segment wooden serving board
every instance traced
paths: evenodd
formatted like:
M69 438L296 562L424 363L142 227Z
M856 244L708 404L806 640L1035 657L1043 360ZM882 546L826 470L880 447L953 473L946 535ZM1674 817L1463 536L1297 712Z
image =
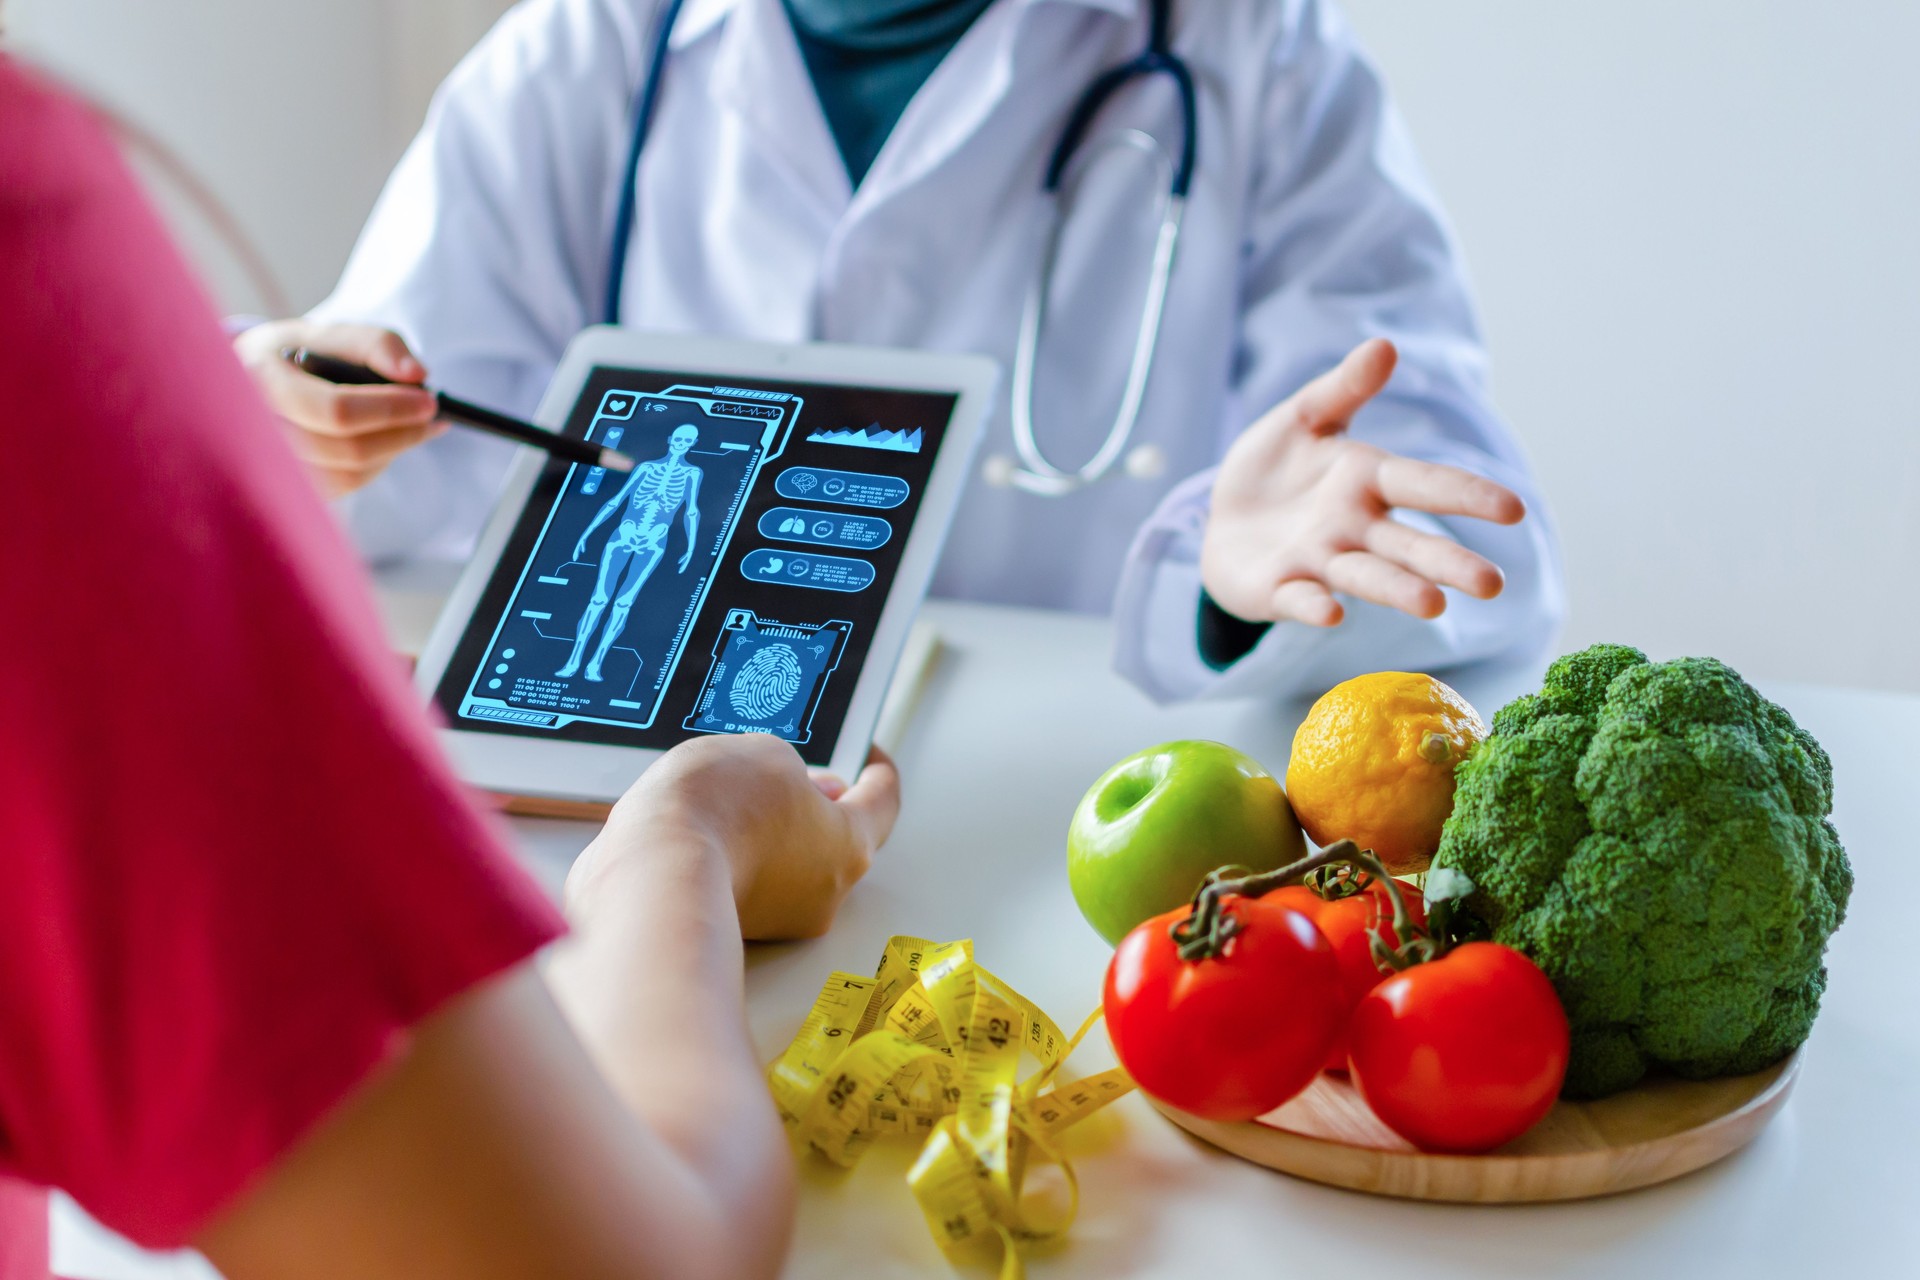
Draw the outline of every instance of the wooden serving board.
M1467 1203L1517 1203L1572 1200L1605 1195L1665 1182L1720 1160L1750 1142L1786 1101L1800 1069L1799 1051L1774 1066L1750 1075L1707 1081L1655 1080L1609 1098L1583 1103L1561 1101L1538 1126L1512 1143L1484 1155L1439 1155L1420 1152L1384 1126L1345 1079L1324 1075L1294 1100L1257 1121L1237 1123L1211 1121L1153 1102L1173 1122L1211 1144L1254 1163L1315 1182L1392 1197Z

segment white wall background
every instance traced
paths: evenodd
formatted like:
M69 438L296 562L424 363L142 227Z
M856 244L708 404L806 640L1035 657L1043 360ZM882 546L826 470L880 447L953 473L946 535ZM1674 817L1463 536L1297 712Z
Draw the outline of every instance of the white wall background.
M1758 676L1920 689L1920 175L1920 4L1912 0L1346 0L1347 11L1389 74L1463 240L1481 290L1502 403L1528 442L1555 503L1570 563L1575 609L1567 641L1625 639L1658 654L1713 653ZM434 80L501 7L501 0L167 0L3 0L17 42L148 122L208 177L262 244L301 306L323 295ZM258 304L196 238L221 301L235 310Z
M329 290L387 173L417 125L432 89L460 55L509 4L503 0L0 0L10 43L103 101L129 114L178 152L227 204L270 260L296 307L311 306ZM163 188L159 191L220 299L230 310L256 310L261 303L201 223Z
M1575 600L1568 640L1626 639L1659 654L1713 653L1756 675L1920 690L1920 172L1920 4L1909 0L1559 0L1345 0L1348 12L1387 72L1465 244L1481 292L1501 403L1526 437L1560 517Z

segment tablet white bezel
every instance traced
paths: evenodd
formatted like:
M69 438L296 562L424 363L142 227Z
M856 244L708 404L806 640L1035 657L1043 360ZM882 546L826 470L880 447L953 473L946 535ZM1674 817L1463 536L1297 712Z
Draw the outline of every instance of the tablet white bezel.
M578 334L565 351L533 420L544 428L562 430L595 367L623 367L670 374L691 383L712 377L751 387L757 379L952 393L958 397L828 765L849 780L864 762L881 705L973 465L998 377L998 366L987 357L824 344L785 345L731 339L648 333L597 325ZM463 778L476 785L507 794L610 802L619 797L662 750L554 740L444 728L439 735ZM531 447L519 450L497 505L437 620L416 667L415 686L431 701L548 457Z

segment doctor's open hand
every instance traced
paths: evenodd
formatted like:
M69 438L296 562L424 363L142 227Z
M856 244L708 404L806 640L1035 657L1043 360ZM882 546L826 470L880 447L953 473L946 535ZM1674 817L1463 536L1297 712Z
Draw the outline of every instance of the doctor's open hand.
M398 335L374 326L314 323L300 318L256 325L235 339L235 351L272 408L288 424L290 442L324 494L333 498L367 485L399 454L446 431L446 424L437 420L433 394L417 386L341 386L307 374L280 356L286 348L297 347L363 364L399 383L420 384L427 372Z
M899 777L891 760L877 748L852 784L809 770L791 745L765 734L708 736L678 745L653 764L615 806L604 831L573 866L566 888L571 915L623 910L622 901L665 873L696 878L705 870L717 869L728 883L742 936L753 941L813 937L826 932L846 894L865 874L898 815Z
M1353 416L1386 386L1396 363L1397 351L1387 340L1373 339L1354 349L1335 369L1315 380L1252 424L1226 453L1215 481L1200 565L1207 591L1225 611L1250 621L1292 621L1323 627L1338 625L1345 613L1335 591L1427 619L1443 613L1446 602L1440 587L1451 586L1481 600L1497 596L1505 583L1499 567L1450 539L1418 531L1390 518L1395 508L1514 524L1526 514L1518 494L1462 469L1400 457L1346 435Z

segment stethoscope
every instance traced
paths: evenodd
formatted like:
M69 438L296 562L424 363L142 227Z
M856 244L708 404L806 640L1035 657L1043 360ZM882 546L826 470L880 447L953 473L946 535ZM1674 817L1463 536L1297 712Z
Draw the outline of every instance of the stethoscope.
M1099 75L1079 97L1050 156L1041 189L1047 198L1049 225L1041 264L1025 300L1012 373L1010 416L1015 456L990 456L983 471L988 482L1050 497L1064 496L1106 478L1119 465L1137 480L1163 475L1168 463L1164 451L1150 443L1129 449L1152 369L1183 216L1194 167L1196 144L1196 96L1190 68L1170 47L1171 0L1150 0L1149 40L1139 55ZM1100 446L1084 465L1069 470L1047 459L1036 436L1033 409L1035 376L1046 311L1046 296L1074 191L1098 157L1119 148L1139 152L1159 162L1167 185L1144 303L1120 404ZM610 273L603 311L607 324L618 324L627 253L636 215L638 166L656 108L672 31L684 0L668 0L657 27L649 66L636 99L632 132L611 239ZM1083 151L1082 145L1095 116L1118 90L1132 81L1158 74L1168 75L1179 90L1182 143L1176 160L1150 133L1127 129Z

